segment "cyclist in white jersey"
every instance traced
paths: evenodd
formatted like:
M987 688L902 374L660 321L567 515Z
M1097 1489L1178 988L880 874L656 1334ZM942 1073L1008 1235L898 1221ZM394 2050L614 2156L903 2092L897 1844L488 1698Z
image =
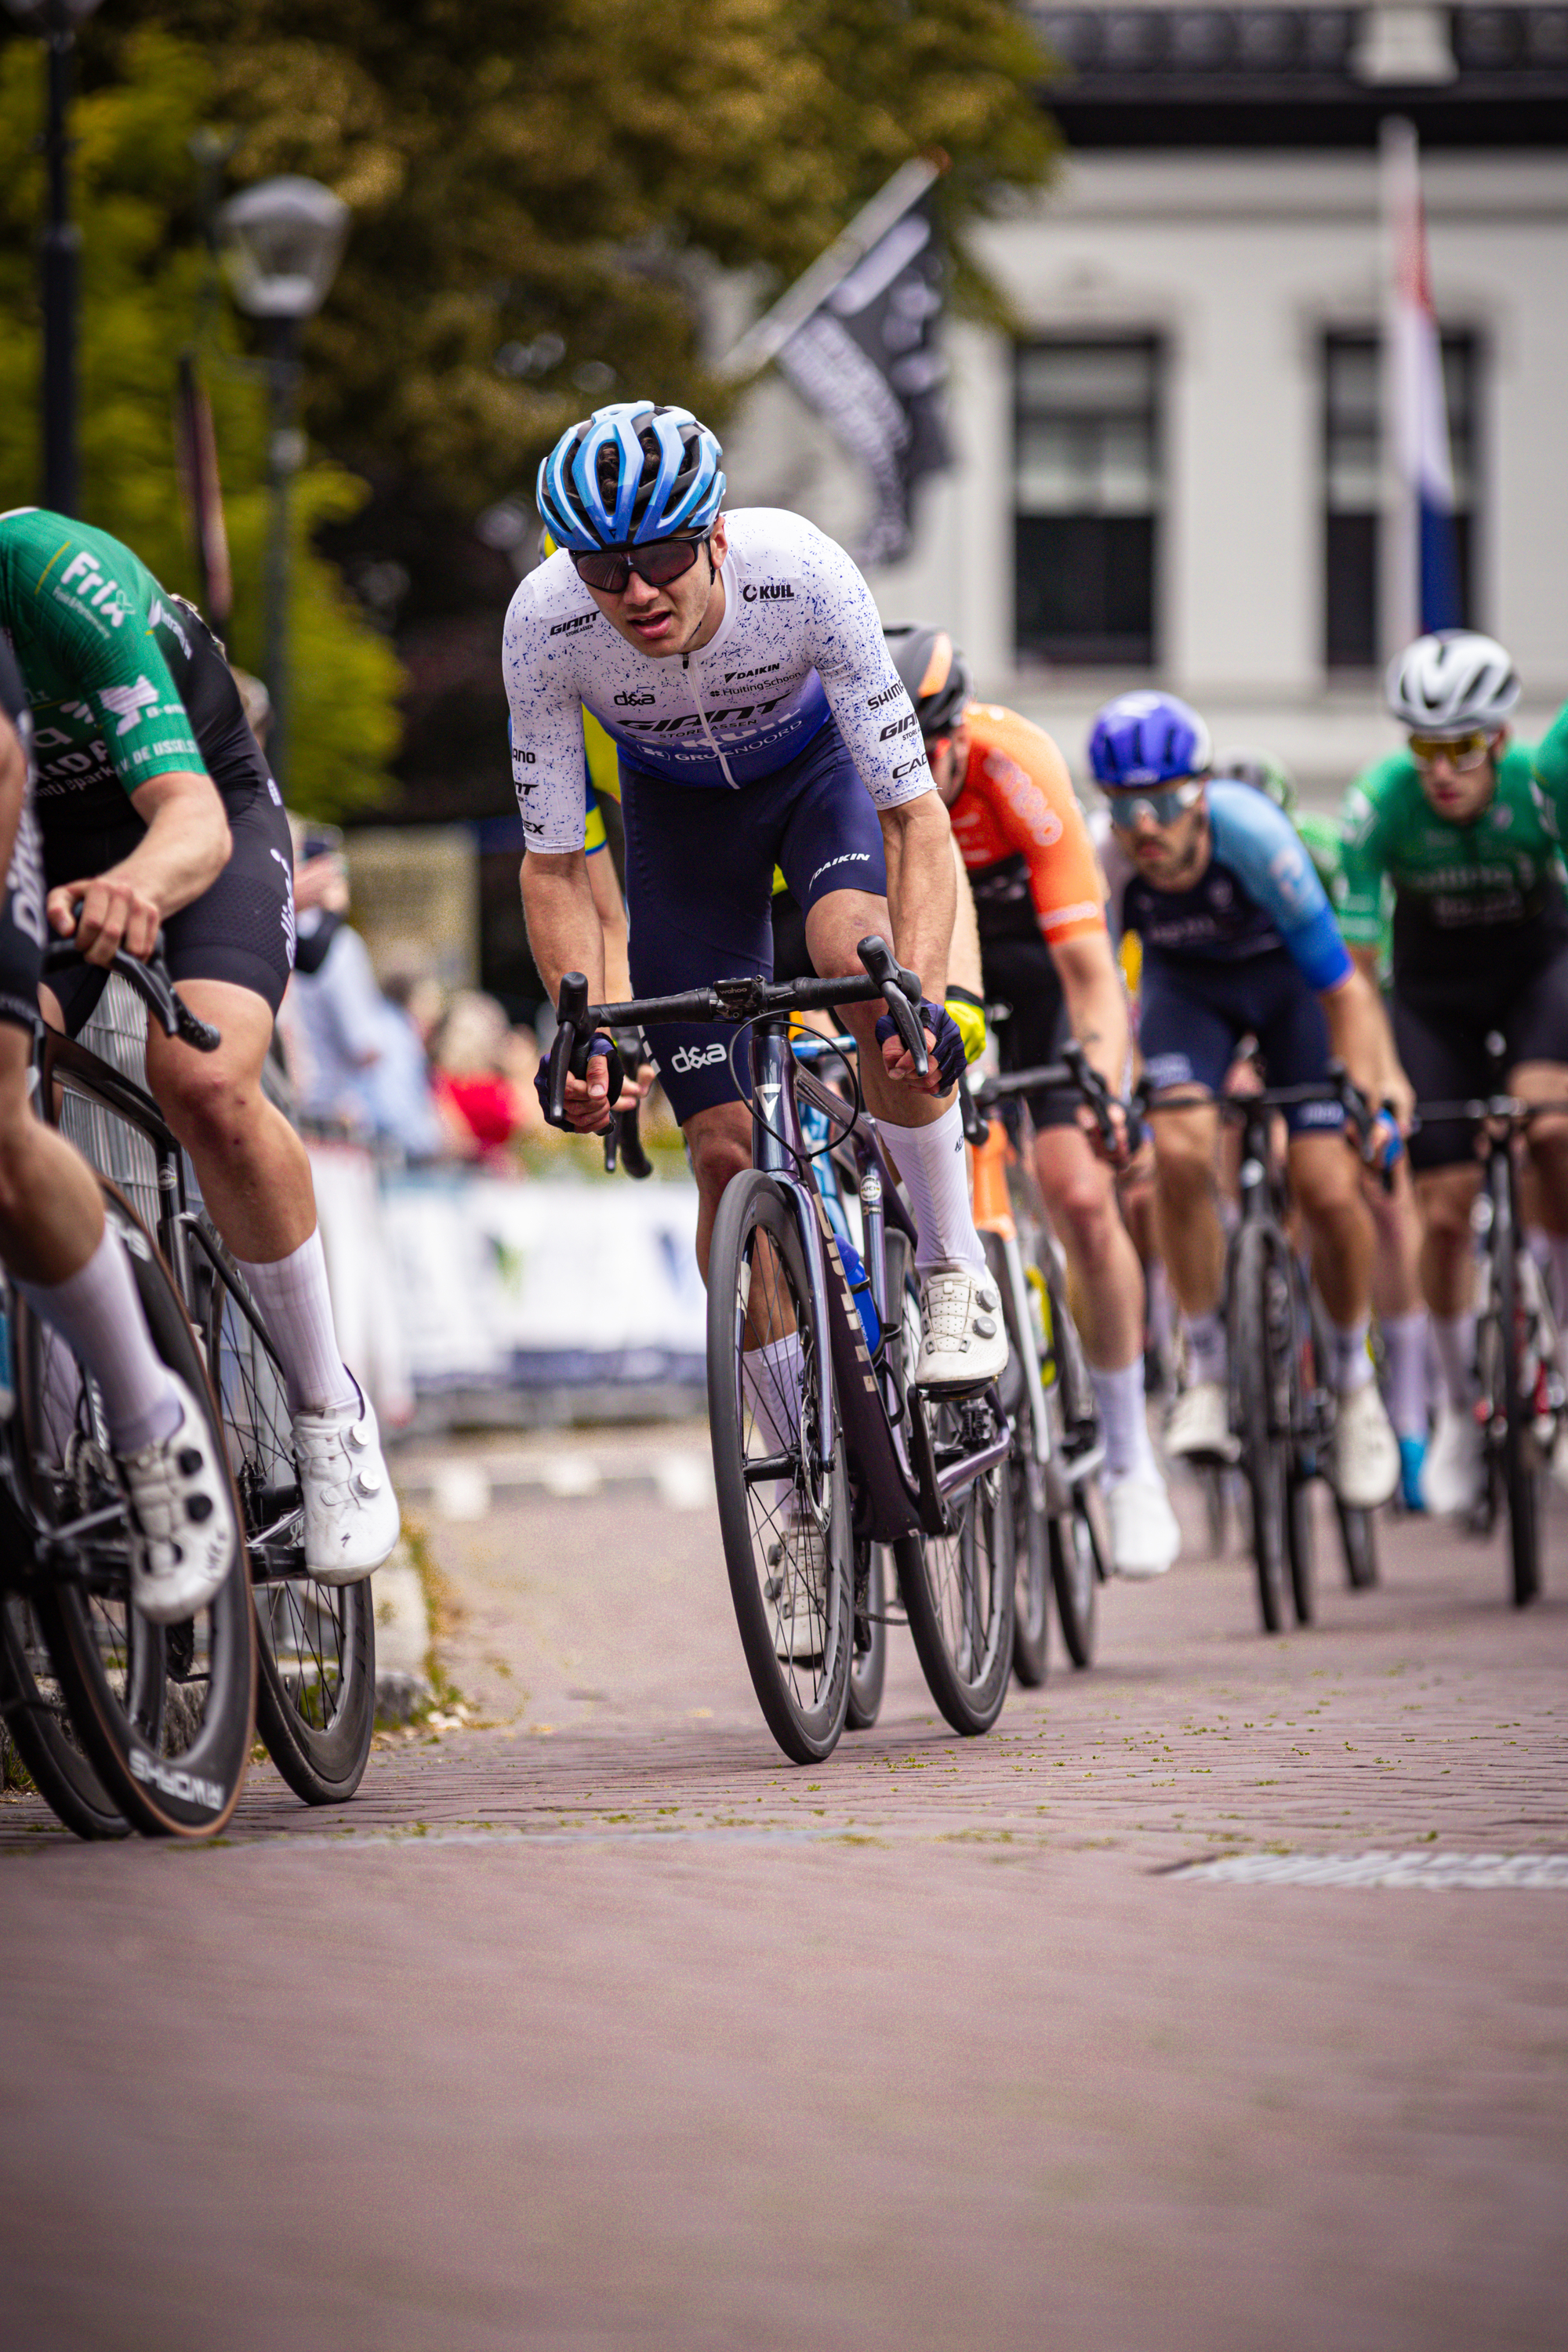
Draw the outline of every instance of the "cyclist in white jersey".
M644 401L610 405L567 431L539 471L538 504L560 551L521 582L508 614L504 652L513 765L527 846L521 881L535 964L553 994L565 971L582 970L596 1000L603 987L602 937L584 853L582 717L586 707L616 740L621 775L634 992L668 994L733 973L772 973L771 898L775 863L804 908L812 961L825 977L859 971L856 942L879 931L921 979L931 1071L922 1081L875 1003L843 1008L858 1042L867 1107L884 1125L915 1209L922 1297L921 1385L949 1394L982 1387L1005 1369L1007 1342L969 1204L956 1082L964 1064L963 1041L942 1004L956 898L951 830L869 590L847 553L800 517L770 509L723 515L720 445L689 412ZM719 1196L752 1156L744 1033L731 1074L726 1036L710 1024L660 1029L661 1076L688 1142L700 1191L698 1251L704 1271ZM607 1059L599 1053L567 1090L567 1124L587 1133L608 1124Z

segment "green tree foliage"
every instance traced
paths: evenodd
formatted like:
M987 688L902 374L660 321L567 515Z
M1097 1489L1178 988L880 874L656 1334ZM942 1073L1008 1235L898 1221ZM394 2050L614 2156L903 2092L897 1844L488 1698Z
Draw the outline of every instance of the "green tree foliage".
M246 180L297 170L328 182L355 207L345 268L310 339L312 429L349 464L426 476L467 512L521 481L565 422L617 390L685 401L720 420L729 397L703 367L698 297L717 268L752 270L765 297L803 270L902 162L937 147L952 159L941 198L959 257L959 295L972 309L995 300L963 253L964 227L1048 174L1055 146L1036 99L1041 53L1011 0L715 0L674 14L632 0L344 0L327 12L314 0L116 0L115 23L153 23L197 41L213 63L223 119L247 128L234 172ZM91 38L112 43L107 11Z
M79 430L83 516L127 541L167 585L195 594L196 569L182 517L175 467L173 406L177 354L193 337L209 268L194 208L196 183L188 140L213 110L212 66L194 46L149 30L119 46L114 78L89 89L73 109L75 213L82 229ZM370 625L332 567L310 544L316 528L357 511L366 489L337 461L319 458L299 477L295 506L290 796L302 810L327 817L377 800L386 789L397 740L400 672L390 644ZM37 234L44 197L42 166L32 152L42 117L43 56L37 41L16 37L0 49L0 153L13 160L0 178L0 508L35 500L39 488ZM207 357L237 594L228 635L235 660L255 669L261 657L263 551L268 510L265 390L227 334Z

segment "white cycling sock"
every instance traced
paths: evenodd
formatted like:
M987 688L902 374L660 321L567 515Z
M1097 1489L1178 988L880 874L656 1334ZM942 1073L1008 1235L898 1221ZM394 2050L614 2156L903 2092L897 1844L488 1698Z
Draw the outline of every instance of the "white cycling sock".
M1460 1412L1473 1401L1475 1391L1475 1370L1476 1317L1472 1311L1454 1318L1430 1317L1430 1332L1450 1406Z
M1206 1381L1225 1382L1227 1371L1227 1342L1223 1318L1216 1309L1200 1316L1182 1315L1181 1321L1184 1340L1188 1382L1193 1386Z
M769 1453L784 1454L795 1444L799 1426L802 1356L798 1331L742 1355L742 1389L762 1444Z
M171 1436L180 1424L183 1411L167 1370L153 1348L125 1248L118 1234L107 1226L99 1244L84 1266L63 1283L48 1286L17 1282L16 1286L37 1314L54 1328L91 1374L102 1396L111 1445L118 1454L130 1454Z
M1382 1318L1382 1331L1386 1365L1390 1417L1398 1437L1426 1438L1428 1428L1426 1357L1429 1318L1424 1308L1404 1316Z
M921 1127L883 1126L882 1135L892 1151L910 1201L917 1234L916 1267L922 1276L939 1264L959 1265L980 1275L987 1271L984 1253L973 1220L960 1107L955 1100L936 1121Z
M1560 1328L1568 1329L1568 1236L1549 1234L1545 1236L1552 1277L1552 1300Z
M1373 1379L1374 1370L1368 1347L1370 1318L1365 1316L1351 1326L1342 1326L1329 1319L1331 1386L1337 1396L1354 1394Z
M1116 1484L1131 1475L1157 1469L1148 1432L1145 1404L1143 1360L1141 1355L1126 1367L1108 1371L1091 1365L1089 1369L1100 1418L1105 1451L1104 1475L1107 1484Z
M290 1412L320 1413L357 1405L360 1392L340 1360L323 1250L319 1228L293 1253L275 1262L237 1261L285 1370Z

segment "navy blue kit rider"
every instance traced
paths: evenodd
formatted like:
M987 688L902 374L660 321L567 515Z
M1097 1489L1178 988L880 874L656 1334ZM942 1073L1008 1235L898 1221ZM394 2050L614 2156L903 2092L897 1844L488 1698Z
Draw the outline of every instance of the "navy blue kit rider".
M1221 1302L1225 1244L1215 1199L1219 1122L1212 1105L1244 1036L1258 1039L1268 1085L1285 1087L1323 1080L1331 1053L1375 1101L1389 1072L1386 1034L1373 994L1343 947L1326 893L1292 824L1268 799L1243 783L1213 781L1208 731L1198 714L1172 694L1134 691L1100 710L1089 736L1089 764L1108 803L1094 827L1107 872L1112 929L1137 932L1142 947L1139 1045L1157 1101L1191 1100L1192 1112L1153 1119L1156 1221L1162 1252L1181 1308L1188 1377L1165 1433L1169 1454L1205 1461L1234 1460ZM1371 1508L1393 1494L1399 1470L1397 1446L1376 1388L1367 1345L1374 1235L1338 1103L1304 1104L1288 1112L1289 1181L1311 1239L1312 1272L1327 1309L1333 1340L1330 1379L1339 1399L1327 1471L1342 1501Z
M583 849L583 710L608 730L619 759L633 993L668 994L733 974L771 975L773 869L781 867L802 907L815 969L829 977L859 971L856 941L879 931L922 980L931 1071L922 1082L875 1006L849 1007L868 1108L886 1130L916 1212L925 1318L918 1378L953 1394L997 1377L1007 1345L968 1202L955 1082L964 1062L962 1038L942 1005L955 897L951 830L870 591L845 551L795 514L760 508L726 514L720 444L689 411L642 401L612 404L567 430L539 470L537 503L558 551L521 583L507 619L504 651L513 765L526 849L521 881L535 962L553 995L565 971L581 970L602 999L602 942ZM719 1195L750 1158L749 1074L742 1040L731 1066L729 1030L699 1024L658 1031L661 1078L689 1149L700 1193L698 1251L703 1267ZM591 1132L608 1122L607 1061L597 1055L568 1089L567 1123Z

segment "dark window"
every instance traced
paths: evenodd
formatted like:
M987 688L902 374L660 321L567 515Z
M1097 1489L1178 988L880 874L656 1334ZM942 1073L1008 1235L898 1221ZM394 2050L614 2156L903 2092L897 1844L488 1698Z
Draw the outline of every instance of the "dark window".
M1330 334L1324 343L1324 466L1325 504L1324 655L1329 668L1375 667L1381 658L1380 603L1382 438L1380 341L1371 334ZM1454 483L1461 610L1468 623L1475 623L1472 583L1475 535L1478 352L1474 337L1457 333L1442 338L1445 391Z
M1016 636L1019 655L1067 664L1151 666L1155 658L1155 574L1160 495L1157 418L1158 345L1144 339L1088 341L1050 341L1021 345L1016 352L1015 456Z

